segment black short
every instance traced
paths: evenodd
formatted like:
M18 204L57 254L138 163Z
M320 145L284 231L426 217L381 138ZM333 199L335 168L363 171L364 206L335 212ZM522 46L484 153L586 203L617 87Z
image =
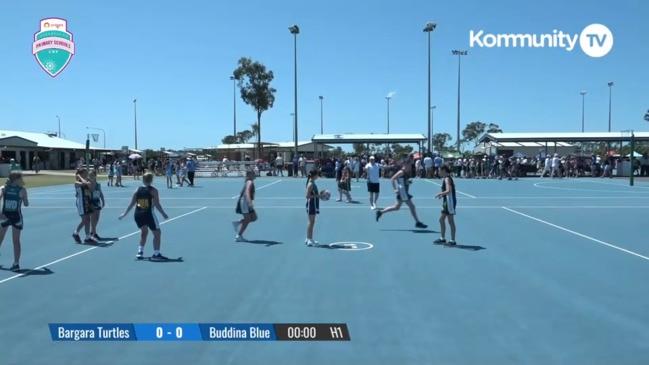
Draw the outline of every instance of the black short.
M11 226L19 230L23 230L23 221L21 213L14 213L6 212L2 214L6 217L6 220L1 221L0 223L0 227L5 228Z
M380 183L374 183L368 182L367 184L367 188L369 193L379 193L380 191Z
M134 219L138 229L140 229L146 226L151 230L155 231L160 229L160 227L157 218L153 212L147 212L145 213L138 213L134 214Z

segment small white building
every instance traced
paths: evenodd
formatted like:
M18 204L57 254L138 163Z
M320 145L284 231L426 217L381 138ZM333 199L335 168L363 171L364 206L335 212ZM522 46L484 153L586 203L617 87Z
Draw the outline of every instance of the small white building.
M41 169L68 169L74 167L77 160L84 157L85 149L85 144L72 141L58 137L54 134L4 130L0 130L0 162L7 162L12 158L16 160L24 170L31 170L34 157L38 156L41 162ZM106 150L90 147L90 150L94 152Z

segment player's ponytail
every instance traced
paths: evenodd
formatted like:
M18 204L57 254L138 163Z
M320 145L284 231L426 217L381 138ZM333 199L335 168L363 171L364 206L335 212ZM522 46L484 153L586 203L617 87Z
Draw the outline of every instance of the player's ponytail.
M318 170L316 169L312 169L307 176L307 182L306 184L308 185L312 179L318 175Z

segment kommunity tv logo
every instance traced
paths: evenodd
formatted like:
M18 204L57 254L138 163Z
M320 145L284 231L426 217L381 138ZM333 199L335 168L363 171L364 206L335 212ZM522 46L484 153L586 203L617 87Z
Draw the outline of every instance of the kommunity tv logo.
M487 48L562 48L570 52L574 50L578 45L586 55L595 58L599 58L606 55L611 51L614 41L613 35L609 28L601 24L589 24L578 34L565 32L561 30L554 30L550 33L542 34L521 34L517 33L503 34L495 34L487 33L483 30L476 31L471 30L469 36L470 47Z

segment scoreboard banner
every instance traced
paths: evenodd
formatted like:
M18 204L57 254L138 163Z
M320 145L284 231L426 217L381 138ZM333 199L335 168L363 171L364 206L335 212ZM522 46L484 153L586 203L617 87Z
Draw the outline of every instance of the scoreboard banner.
M177 341L319 341L351 341L347 324L266 324L252 323L248 324L236 323L198 324L168 324L97 323L57 323L48 325L53 341Z

